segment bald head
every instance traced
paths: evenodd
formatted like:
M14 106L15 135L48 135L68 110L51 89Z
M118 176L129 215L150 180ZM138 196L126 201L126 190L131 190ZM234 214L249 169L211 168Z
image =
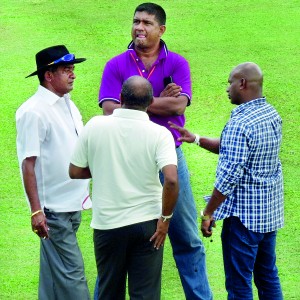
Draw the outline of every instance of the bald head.
M262 97L263 74L259 66L252 62L247 62L240 64L233 69L230 74L228 82L231 83L227 90L230 98L233 104L240 104L258 98Z
M148 106L152 103L153 97L153 91L150 82L146 79L140 76L132 76L127 79L123 84L121 92L121 102L123 107L125 108L141 110L146 110Z
M251 62L247 62L245 63L240 64L233 69L232 73L236 78L240 79L244 78L246 80L250 83L253 83L262 86L263 79L263 75L261 70L257 64Z

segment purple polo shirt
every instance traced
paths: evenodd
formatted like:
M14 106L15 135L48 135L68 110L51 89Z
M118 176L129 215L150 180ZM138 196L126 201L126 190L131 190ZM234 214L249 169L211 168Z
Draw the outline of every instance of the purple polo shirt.
M148 79L152 85L153 89L154 97L158 97L164 88L163 80L165 77L172 76L173 82L182 87L181 95L185 95L188 99L188 105L190 104L191 98L191 82L190 69L187 60L178 54L175 53L168 50L164 42L161 40L161 49L158 58L149 71L147 71L142 62L137 55L132 42L129 45L127 51L113 58L106 63L103 73L99 95L99 104L102 108L102 103L108 100L120 103L120 94L122 85L125 80L131 76L136 75L142 76ZM168 125L168 121L171 121L178 125L183 127L185 123L185 115L175 116L169 116L151 115L150 117L151 121L163 126L170 130L178 147L182 143L177 141L177 139L180 135L177 131L173 129Z

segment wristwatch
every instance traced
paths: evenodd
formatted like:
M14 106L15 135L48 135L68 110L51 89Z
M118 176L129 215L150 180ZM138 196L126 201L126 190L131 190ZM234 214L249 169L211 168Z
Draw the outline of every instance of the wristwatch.
M203 211L200 212L200 217L202 221L206 221L210 220L211 216L207 215L205 215L204 216Z
M198 145L199 147L200 145L200 136L197 134L195 134L195 141L194 139L193 143Z
M172 214L167 216L161 215L161 217L163 220L163 222L167 222L166 221L171 219L173 215L173 212Z

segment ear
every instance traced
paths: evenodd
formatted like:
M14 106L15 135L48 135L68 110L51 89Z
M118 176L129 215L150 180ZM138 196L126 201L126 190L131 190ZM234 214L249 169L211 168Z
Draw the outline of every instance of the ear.
M44 75L44 77L47 82L50 82L51 81L53 76L52 72L48 71L46 71Z
M240 89L245 89L247 86L247 80L244 78L243 77L240 81Z
M160 25L160 30L159 35L160 37L164 34L166 30L166 26L164 25Z

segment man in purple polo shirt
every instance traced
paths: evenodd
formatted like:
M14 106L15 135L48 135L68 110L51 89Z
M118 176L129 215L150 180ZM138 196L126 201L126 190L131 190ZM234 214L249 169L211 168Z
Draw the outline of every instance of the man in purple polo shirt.
M166 29L165 23L166 15L163 8L153 3L145 3L138 6L134 13L132 29L132 42L128 45L128 50L107 62L103 73L99 96L99 104L104 114L108 115L112 113L114 109L120 107L120 93L123 82L130 76L139 75L148 79L152 85L153 89L154 100L147 111L152 121L169 129L173 134L178 160L179 194L173 216L169 216L170 221L169 234L174 256L187 300L196 299L208 300L212 299L212 295L207 278L204 247L199 236L197 220L197 212L189 180L189 174L184 156L178 141L179 133L168 125L169 120L179 126L184 126L185 122L184 112L191 100L191 82L189 64L183 57L175 53L168 51L166 45L161 39ZM164 178L160 173L161 182ZM97 290L94 294L97 298Z
M99 96L99 104L103 109L104 114L111 114L114 109L120 106L120 93L123 82L128 78L134 75L139 75L148 79L152 85L155 104L151 105L148 111L151 120L156 123L166 127L172 132L177 147L182 144L176 140L179 136L177 131L173 129L168 125L168 121L176 122L174 124L185 124L185 118L184 113L186 106L190 105L191 95L191 84L190 71L188 63L182 56L168 50L166 45L161 39L159 42L159 51L156 56L156 60L149 69L146 67L135 49L135 43L131 42L128 47L127 51L111 59L106 65L103 73L101 86ZM169 84L166 90L164 85L169 79Z

